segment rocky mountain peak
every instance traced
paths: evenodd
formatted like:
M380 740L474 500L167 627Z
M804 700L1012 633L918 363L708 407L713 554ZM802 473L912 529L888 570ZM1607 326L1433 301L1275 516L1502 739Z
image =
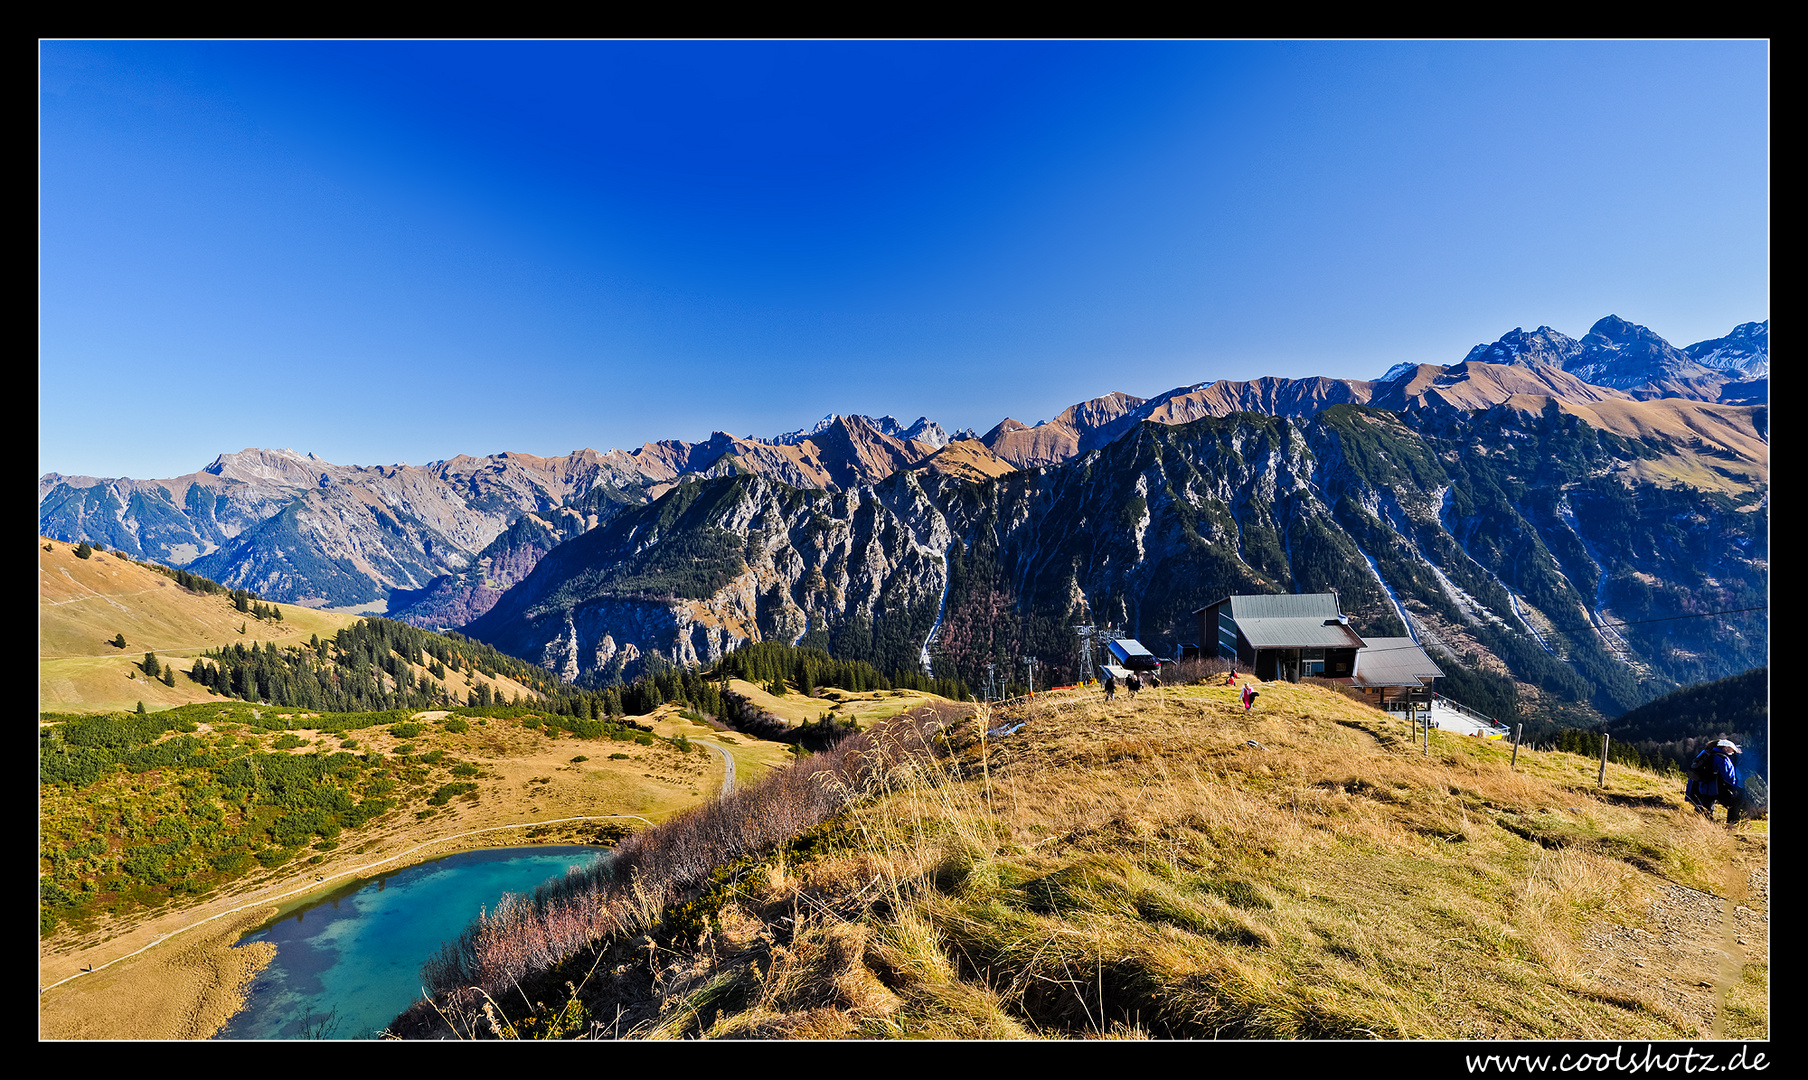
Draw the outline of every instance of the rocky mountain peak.
M926 417L920 417L910 425L904 425L891 415L876 418L859 414L844 414L829 413L811 427L755 441L773 445L794 446L828 433L832 428L853 421L878 433L902 441L916 440L938 449L950 440L943 428Z
M1769 321L1741 323L1725 336L1696 343L1682 350L1695 362L1712 369L1735 372L1751 379L1769 378Z
M1540 326L1535 331L1527 332L1521 327L1509 332L1492 344L1475 346L1464 358L1464 362L1471 361L1494 364L1544 364L1561 367L1582 352L1582 343L1547 326Z
M305 455L288 448L276 449L248 448L240 452L221 454L201 471L218 477L257 484L272 484L282 486L311 486L320 477L322 466L334 472L342 471L340 467L332 466L310 453Z
M981 441L991 447L1001 436L1017 431L1028 430L1029 426L1007 416L981 438Z
M1610 314L1595 323L1583 340L1585 347L1624 349L1630 347L1647 349L1655 352L1676 351L1668 342L1648 328Z
M1660 336L1645 327L1609 314L1597 322L1582 340L1580 351L1562 365L1566 370L1590 383L1624 389L1689 379L1708 373Z

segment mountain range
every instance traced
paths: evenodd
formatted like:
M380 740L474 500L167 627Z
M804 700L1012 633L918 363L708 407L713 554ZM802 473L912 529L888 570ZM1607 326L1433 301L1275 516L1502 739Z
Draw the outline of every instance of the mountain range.
M964 677L1033 649L1054 667L1078 668L1073 623L1106 620L1165 648L1187 636L1185 612L1230 592L1336 588L1367 632L1419 635L1483 698L1507 708L1523 697L1622 711L1676 685L1765 664L1767 612L1693 620L1674 616L1765 604L1768 591L1768 322L1742 324L1724 337L1677 349L1649 330L1609 315L1576 340L1549 328L1516 329L1449 366L1399 365L1377 380L1267 378L1183 386L1149 399L1109 392L1032 426L1007 417L985 434L833 413L811 428L763 439L728 435L548 458L506 452L412 466L338 466L289 450L243 450L174 480L39 478L40 531L51 538L98 543L294 604L375 610L428 627L456 627L576 680L630 677L655 654L669 662L703 661L742 641L785 637L890 667L921 664ZM1648 632L1611 623L1672 617Z

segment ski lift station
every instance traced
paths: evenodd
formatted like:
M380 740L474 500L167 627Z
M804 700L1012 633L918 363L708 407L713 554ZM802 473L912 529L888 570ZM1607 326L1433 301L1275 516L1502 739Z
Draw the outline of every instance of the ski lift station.
M1107 665L1131 671L1157 671L1161 661L1135 639L1119 638L1106 641Z

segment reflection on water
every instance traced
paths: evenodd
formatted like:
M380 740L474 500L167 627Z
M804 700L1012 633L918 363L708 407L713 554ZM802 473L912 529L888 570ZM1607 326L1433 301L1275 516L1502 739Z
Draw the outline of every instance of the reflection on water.
M505 892L528 893L546 879L564 874L569 867L587 865L601 850L587 847L537 847L466 852L355 883L281 916L275 923L245 936L244 941L268 940L277 946L276 958L256 979L246 1005L215 1037L223 1039L371 1038L420 995L419 968L444 942L456 936L484 906L492 907Z

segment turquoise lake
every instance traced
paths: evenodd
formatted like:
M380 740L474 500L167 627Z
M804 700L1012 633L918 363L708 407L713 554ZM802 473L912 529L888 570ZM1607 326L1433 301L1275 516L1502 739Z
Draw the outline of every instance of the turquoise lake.
M243 938L243 942L266 940L276 944L276 959L257 976L245 1006L215 1037L219 1039L371 1038L420 996L419 968L444 942L457 936L484 906L492 907L504 893L529 893L543 881L564 875L569 867L588 865L603 849L571 846L499 849L465 852L360 881L282 915L278 920Z

